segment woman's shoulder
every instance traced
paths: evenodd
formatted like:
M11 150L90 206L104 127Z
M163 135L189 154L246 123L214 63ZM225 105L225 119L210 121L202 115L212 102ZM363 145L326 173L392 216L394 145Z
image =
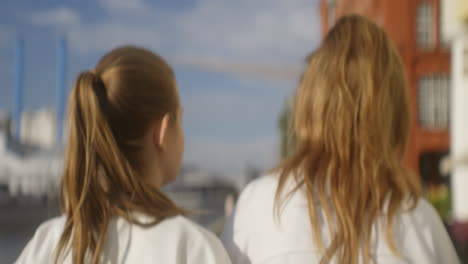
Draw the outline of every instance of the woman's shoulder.
M154 227L155 228L171 234L175 233L180 235L180 237L184 238L188 238L193 237L197 239L210 240L215 240L216 236L210 231L199 225L193 221L184 216L176 216L167 219L163 221Z
M256 179L249 183L243 190L240 195L236 205L236 210L240 214L245 211L248 218L251 218L251 214L259 215L264 215L264 213L274 210L277 199L277 192L280 181L280 174L274 171L273 173L267 174ZM279 199L285 202L282 207L288 205L290 207L298 203L302 203L304 199L302 192L298 191L297 186L293 177L291 177L285 181Z
M149 227L134 227L136 237L145 237L144 241L151 241L150 245L160 245L164 248L169 247L177 250L186 252L188 259L197 259L207 261L204 263L227 263L228 258L219 238L215 236L215 234L184 216L175 216L164 220L156 225ZM210 262L210 258L213 262Z
M33 241L36 240L42 244L47 243L55 244L59 240L64 228L66 220L66 216L58 216L45 221L37 228L33 237Z
M66 220L66 216L62 215L60 216L54 217L49 219L45 221L39 226L37 230L45 230L43 231L57 230L62 231L65 225Z
M160 228L165 229L165 232L172 236L177 233L180 240L185 246L187 253L187 258L195 263L230 263L229 258L220 240L214 233L183 216L178 216L166 220L160 223Z
M278 186L279 179L279 175L275 173L270 173L272 174L267 174L258 178L254 180L248 184L246 186L241 193L240 198L239 196L238 204L251 204L251 200L261 199L265 199L269 200L276 195L276 191Z
M64 228L66 220L64 216L60 216L48 220L43 223L37 228L33 237L28 243L24 249L16 262L17 264L24 263L51 263L54 257L52 253L54 252Z
M433 206L424 198L418 198L415 201L414 206L409 206L414 204L409 201L404 202L402 217L405 220L410 221L419 226L432 225L437 225L441 224L441 220L439 215Z
M404 210L401 214L399 218L399 229L400 233L407 237L411 237L411 235L428 240L436 240L438 236L445 235L447 232L445 226L439 214L429 201L423 198L419 198L416 202L414 207L409 209Z
M230 220L234 222L237 230L255 228L256 223L262 223L269 222L273 219L274 215L275 200L279 179L278 174L268 174L258 178L247 184L242 191L236 203L234 212Z
M405 210L398 219L395 232L396 238L404 255L414 260L428 260L424 263L459 263L456 253L446 228L440 216L432 205L425 198L419 198L416 202L415 207L409 210Z

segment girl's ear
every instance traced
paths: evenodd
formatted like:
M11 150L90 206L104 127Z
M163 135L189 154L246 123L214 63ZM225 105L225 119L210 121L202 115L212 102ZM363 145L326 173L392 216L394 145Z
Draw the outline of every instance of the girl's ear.
M170 120L170 116L167 112L167 114L165 114L161 120L157 122L153 129L153 143L158 147L162 149L164 149L164 144L167 137L168 129Z

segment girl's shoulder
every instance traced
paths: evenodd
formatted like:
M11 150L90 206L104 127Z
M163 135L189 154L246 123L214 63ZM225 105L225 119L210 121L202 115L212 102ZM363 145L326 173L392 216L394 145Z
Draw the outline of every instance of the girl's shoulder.
M198 241L205 241L209 243L214 243L218 242L217 238L212 232L201 226L189 219L183 216L176 216L167 219L156 225L151 228L172 236L176 233L179 240L180 239L189 242L193 240Z
M240 195L236 203L235 209L229 220L237 231L246 232L249 230L253 231L254 229L270 227L269 223L273 223L275 205L276 193L279 181L279 176L276 174L267 174L254 180L245 186Z
M177 216L166 219L155 225L149 227L139 226L128 222L122 218L115 218L110 221L106 240L102 254L104 259L125 259L132 263L149 263L151 259L164 259L163 263L230 263L227 255L220 241L214 234L183 216ZM65 215L47 221L41 224L17 260L16 264L31 263L53 263L57 246L65 226L66 220ZM66 263L71 263L68 253ZM182 261L177 258L185 259L189 262Z
M419 198L416 203L415 207L409 210L404 210L395 221L395 241L404 255L415 262L428 263L460 263L447 230L440 216L432 205L425 198Z
M65 216L60 216L48 220L41 224L36 230L32 239L28 243L17 260L16 262L17 264L24 263L53 263L54 259L54 253L57 245L59 241L65 225Z
M158 253L173 255L169 252L173 251L177 256L184 256L183 258L189 260L189 263L230 263L228 256L218 237L216 237L214 233L183 216L176 216L167 219L151 227L146 227L132 226L135 245L139 248L151 247L153 251L162 251ZM139 243L144 240L144 244Z
M252 217L252 213L256 215L258 214L263 215L266 211L270 212L274 209L279 181L279 173L271 173L260 177L247 184L240 195L236 205L236 210L240 217L242 217L245 211L245 217L251 219ZM289 202L295 203L303 200L302 193L300 192L293 192L295 185L293 179L288 179L281 193L281 198L285 198L286 202L291 203Z
M252 199L256 200L261 199L265 199L269 200L276 195L276 191L278 186L279 180L279 175L274 173L272 174L267 174L256 179L246 185L244 189L243 189L239 198L238 204L249 204Z

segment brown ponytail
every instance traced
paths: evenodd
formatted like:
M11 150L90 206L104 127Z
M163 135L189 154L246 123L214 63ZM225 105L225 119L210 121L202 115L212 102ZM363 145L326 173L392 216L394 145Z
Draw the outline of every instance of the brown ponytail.
M135 141L143 135L148 127L149 122L165 113L174 113L179 106L178 97L172 70L162 58L144 49L133 47L122 47L111 52L103 58L94 71L87 71L80 74L71 93L69 109L69 140L61 189L63 210L66 216L66 224L57 249L56 264L64 257L66 249L71 248L73 264L87 262L98 263L110 217L120 216L133 223L144 225L132 217L132 212L146 213L155 220L148 225L155 224L165 218L183 213L171 200L155 187L143 183L138 162L139 148Z

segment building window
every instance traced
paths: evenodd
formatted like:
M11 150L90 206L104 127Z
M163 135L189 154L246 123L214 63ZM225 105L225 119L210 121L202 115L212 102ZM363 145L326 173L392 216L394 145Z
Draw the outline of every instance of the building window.
M443 24L444 22L443 6L443 1L445 0L441 0L439 1L438 16L438 20L437 25L438 23L439 46L443 49L447 50L450 49L450 44L451 46L450 40L446 39L444 33L444 28Z
M417 43L419 47L423 49L427 49L432 47L434 43L434 26L433 19L434 17L432 4L428 1L423 1L418 4L417 10L417 15L416 19L417 19L416 23Z
M449 124L449 100L450 80L448 75L440 74L435 74L433 75L428 75L424 76L419 80L418 87L418 117L420 126L424 128L439 130L447 129Z

